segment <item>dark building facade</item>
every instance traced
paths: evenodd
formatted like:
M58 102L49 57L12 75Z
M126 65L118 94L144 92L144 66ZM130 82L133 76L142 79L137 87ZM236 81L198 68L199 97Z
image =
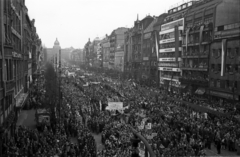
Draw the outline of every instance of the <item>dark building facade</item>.
M144 80L144 78L142 76L142 70L145 68L143 64L142 66L143 57L142 50L143 37L144 31L154 19L153 17L149 16L146 17L140 21L137 19L134 24L134 26L132 32L132 68L133 78L138 81Z
M33 44L36 43L37 46L41 45L39 38L36 35L36 28L34 31L34 22L30 20L27 14L27 8L24 0L1 0L0 3L0 50L0 115L0 149L2 148L1 143L3 141L8 140L10 136L14 133L16 127L16 123L19 113L26 102L28 97L28 89L27 85L28 79L28 67L29 55L33 48ZM40 54L40 49L36 47L36 51L39 50L39 54L35 54L36 59L30 63L36 65ZM1 150L0 151L0 157L1 155Z
M209 67L210 65L209 74L210 84L209 94L214 97L221 98L224 100L234 100L239 102L240 90L240 30L240 10L239 12L240 4L240 0L221 0L213 9L213 13L215 17L213 21L214 25L213 41L210 47L210 54Z
M207 1L200 3L198 3L189 8L185 15L185 19L184 26L185 24L183 39L182 70L182 77L180 78L181 84L186 85L186 88L189 94L199 94L201 95L208 91L209 73L209 64L208 66L209 61L210 47L212 41L213 35L213 27L214 15L215 6L220 2L215 0L216 1Z

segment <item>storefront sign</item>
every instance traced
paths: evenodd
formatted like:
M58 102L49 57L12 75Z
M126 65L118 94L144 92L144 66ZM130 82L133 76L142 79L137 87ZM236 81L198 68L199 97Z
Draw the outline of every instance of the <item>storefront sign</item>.
M12 52L12 56L15 58L22 58L22 55L16 52Z
M160 40L160 44L164 43L175 42L175 38L171 38L171 39Z
M159 61L176 61L176 58L159 58Z
M166 49L160 49L159 51L160 53L169 52L175 52L175 48L168 48Z
M159 67L158 70L163 71L170 71L181 72L181 69L179 68L175 68L163 67Z
M146 61L148 60L148 57L143 57L143 60Z
M168 24L163 24L161 27L161 31L167 30L175 27L176 26L183 26L184 24L184 18L181 19L167 23Z

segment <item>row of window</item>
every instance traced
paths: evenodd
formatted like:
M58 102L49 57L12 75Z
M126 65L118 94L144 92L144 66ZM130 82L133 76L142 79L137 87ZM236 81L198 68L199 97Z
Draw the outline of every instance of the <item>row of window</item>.
M239 47L235 47L237 48L227 48L226 56L230 58L234 58L235 57L240 56ZM212 57L220 57L222 54L222 49L220 48L218 49L212 49L212 54L211 52Z
M225 80L221 80L217 79L216 80L212 79L210 81L210 87L212 87L223 88L228 89L232 91L236 91L240 86L240 83L236 81Z
M189 35L187 43L189 44L198 43L200 42L200 36L199 33L197 34L191 34ZM202 40L201 42L208 42L212 40L212 32L210 31L204 31L202 35ZM186 36L184 36L183 39L183 43L185 46L186 42Z
M6 115L7 114L8 115L10 111L9 110L10 105L11 106L13 102L13 98L12 93L11 95L7 95L5 98L5 106L4 103L4 99L0 100L0 117L2 115L4 111L7 111Z
M187 56L190 55L198 55L202 53L207 54L209 53L209 45L202 45L200 46L196 46L188 47L188 52L186 52L186 47L183 47L183 55Z
M231 74L236 73L240 73L240 65L238 64L226 64L225 69L225 73L228 73L230 74L233 73ZM212 72L216 72L216 73L221 71L221 64L211 64L211 70Z

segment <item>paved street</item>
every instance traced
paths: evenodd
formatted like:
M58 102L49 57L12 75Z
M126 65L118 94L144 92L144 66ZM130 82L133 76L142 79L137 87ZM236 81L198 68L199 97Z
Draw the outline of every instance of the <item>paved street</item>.
M97 151L101 151L104 147L104 145L102 145L101 138L101 134L97 134L99 135L92 133L93 137L94 136L97 146Z
M212 149L211 150L207 149L206 148L206 152L207 156L219 156L217 157L226 156L237 156L237 153L235 152L231 152L227 150L223 149L221 150L221 154L219 154L221 155L217 154L217 150L215 146L214 145L213 143L212 145Z
M23 125L30 128L35 128L36 123L35 120L35 110L22 110L18 118L17 125L17 126L22 125Z

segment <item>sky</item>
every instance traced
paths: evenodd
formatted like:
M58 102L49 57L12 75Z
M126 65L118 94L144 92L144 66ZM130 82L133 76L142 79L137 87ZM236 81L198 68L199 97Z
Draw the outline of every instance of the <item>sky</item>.
M107 34L110 35L113 30L119 27L125 27L129 28L133 27L133 26L138 14L140 20L144 18L148 15L154 16L158 16L163 13L167 12L171 6L183 1L184 0L25 0L26 5L28 9L28 13L30 18L35 20L35 24L38 34L42 41L43 45L49 48L53 47L55 41L57 37L61 47L64 48L74 47L75 48L83 48L88 39L92 40L97 37L103 37Z

